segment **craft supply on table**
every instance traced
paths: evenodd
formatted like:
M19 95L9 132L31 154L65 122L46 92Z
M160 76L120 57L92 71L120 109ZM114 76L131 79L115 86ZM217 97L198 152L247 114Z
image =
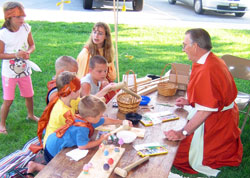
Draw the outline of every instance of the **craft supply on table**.
M116 152L120 152L120 151L119 147L115 147L114 150Z
M114 160L111 158L108 159L108 164L111 165L114 163Z
M175 95L178 87L178 82L177 71L174 65L172 64L166 64L161 73L160 81L157 86L158 92L158 94L165 96L171 96ZM176 79L175 83L168 82L170 81L168 80L164 80L162 77L165 70L168 65L171 65L172 67L175 71L176 75Z
M83 166L83 170L84 174L88 174L88 172L89 168L90 168L88 164L86 164Z
M129 122L126 120L124 120L122 125L118 128L110 132L111 136L112 135L122 130L128 130L132 127L129 126Z
M151 74L147 74L147 77L151 78L153 80L160 78L160 76L158 75Z
M179 117L178 116L174 114L169 111L164 111L160 112L149 112L143 115L141 120L139 121L145 126L151 126L159 123L175 120L179 119Z
M175 105L168 103L157 103L155 104L160 105L170 107L174 107Z
M109 154L109 152L106 148L104 151L104 156L108 156Z
M143 116L137 113L129 113L125 115L127 120L131 121L133 125L137 125L141 119L142 117Z
M126 143L132 143L136 138L136 134L130 131L121 131L117 133L117 136L118 138L123 140L125 144Z
M145 132L146 130L141 128L131 127L132 128L128 131L134 132L137 136L138 137L139 137L143 138L145 134ZM111 131L116 129L116 125L102 125L96 128L96 130L102 131L106 131L107 134L107 131Z
M114 171L114 173L122 177L126 177L129 171L139 165L148 160L149 160L149 156L147 156L143 158L139 160L138 160L135 162L129 165L124 168L122 168L116 167Z
M115 99L113 99L112 102L112 107L113 107L117 108L118 106L117 100Z
M75 149L74 149L66 153L66 156L70 157L71 159L77 161L83 158L87 155L88 151L89 150L81 150L77 148Z
M157 143L147 143L149 144L144 144L134 145L135 150L136 149L138 154L142 157L149 156L153 156L157 155L166 154L168 153L168 151L165 145L164 145Z
M140 106L144 106L148 105L148 103L152 100L147 96L141 96L142 99L140 103Z
M124 140L121 138L120 137L118 142L120 146L120 149L121 147L124 143Z
M154 105L147 105L143 106L140 106L140 110L141 109L145 110L143 111L147 110L151 111L151 109L154 109Z
M139 121L145 126L152 126L153 124L153 122L149 117L143 116L141 120Z
M118 94L116 100L117 98L118 107L120 112L125 114L131 112L136 112L138 110L140 102L141 102L141 96L137 94L136 74L131 70L130 69L127 73L126 71L126 77L127 81L125 82L129 83L128 80L129 72L132 72L133 74L134 82L134 89L132 90L126 88L126 87L122 89L125 91L125 93L122 93Z
M107 169L108 171L110 167L108 163L106 163L103 165L103 169L107 171Z
M106 144L114 144L114 145L118 144L118 137L115 135L111 135L108 137L108 140L104 140L108 143ZM102 136L100 135L107 134L111 131L100 131L97 133L96 140L97 140ZM102 147L102 144L100 144L99 147Z
M86 177L91 178L108 178L119 161L125 151L125 148L119 148L119 152L116 152L114 151L115 147L110 145L105 145L105 150L106 148L109 152L108 159L106 155L105 157L101 149L98 149L94 156L91 158L90 162L91 162L93 166L88 170L88 174L84 174L84 171L82 171L78 177L78 178L82 178ZM110 158L114 159L113 160L113 164L108 164L108 160ZM105 165L106 163L105 167L109 166L109 168L108 170L104 170L104 163Z

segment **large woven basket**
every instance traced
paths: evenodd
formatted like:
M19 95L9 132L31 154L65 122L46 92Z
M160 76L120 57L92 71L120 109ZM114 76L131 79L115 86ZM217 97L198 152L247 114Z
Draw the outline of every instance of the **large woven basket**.
M138 110L141 100L141 98L139 99L132 95L124 92L118 94L117 98L118 108L120 112L125 114L127 113L136 112ZM128 70L130 71L126 72L127 78L127 84L128 82L128 78L129 72L132 72L134 77L134 92L137 93L137 87L135 74L132 70Z
M161 73L161 77L157 87L158 91L159 94L165 96L171 96L175 95L176 92L178 87L177 82L178 84L178 78L176 69L174 65L172 64L166 64ZM168 65L172 65L172 67L175 71L176 77L176 82L174 83L172 83L168 81L164 81L162 77L166 68Z

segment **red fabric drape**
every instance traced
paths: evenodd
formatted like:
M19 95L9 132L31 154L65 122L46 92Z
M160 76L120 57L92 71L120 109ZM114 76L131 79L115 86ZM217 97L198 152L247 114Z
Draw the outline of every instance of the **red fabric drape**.
M85 121L85 123L81 122L75 122L75 119L71 112L72 111L69 111L65 113L64 116L66 120L66 124L60 128L55 131L56 132L56 136L59 138L61 138L70 126L75 125L73 126L85 127L89 128L90 132L89 133L89 137L91 137L92 136L94 132L94 128L93 128L92 124L87 121L79 115L76 115L76 119L79 119Z

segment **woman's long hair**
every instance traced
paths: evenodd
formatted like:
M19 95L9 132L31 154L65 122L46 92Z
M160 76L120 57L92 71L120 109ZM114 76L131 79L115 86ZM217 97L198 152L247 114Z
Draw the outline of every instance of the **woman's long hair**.
M103 22L99 22L94 25L93 30L99 27L100 27L104 28L105 32L106 38L104 41L103 48L103 57L105 57L108 62L109 63L113 62L114 58L114 50L112 42L111 31L109 25ZM91 56L100 55L98 49L97 45L93 43L92 34L91 35L86 45L89 51Z

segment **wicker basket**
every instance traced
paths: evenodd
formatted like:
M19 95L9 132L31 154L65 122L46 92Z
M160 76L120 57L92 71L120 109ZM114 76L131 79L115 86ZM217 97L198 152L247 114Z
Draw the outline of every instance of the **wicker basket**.
M177 72L175 67L172 63L172 67L174 68L176 75L176 81L175 83L171 83L168 81L163 81L162 77L167 66L171 64L166 64L162 71L161 75L160 82L159 82L157 87L158 91L159 94L165 96L171 96L175 95L176 91L177 91L178 85L177 86L178 81Z
M134 96L130 95L132 94L124 93L125 92L118 94L117 99L118 107L120 112L125 114L127 113L136 112L138 110L141 100L141 98L139 99ZM135 73L131 70L130 70L126 73L127 77L127 84L128 82L128 76L129 72L132 72L134 77L134 92L137 93L137 87Z

